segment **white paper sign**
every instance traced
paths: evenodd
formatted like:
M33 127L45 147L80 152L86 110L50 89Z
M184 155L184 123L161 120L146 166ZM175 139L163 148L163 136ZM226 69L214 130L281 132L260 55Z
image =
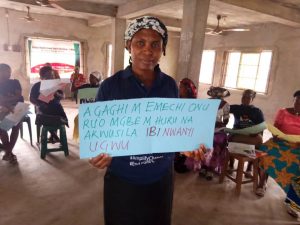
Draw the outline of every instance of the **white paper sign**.
M43 80L41 81L40 92L42 95L47 96L56 92L57 90L62 89L68 84L64 81L60 79L52 79L50 80Z
M7 130L6 131L10 129L14 126L18 124L29 111L29 104L21 102L18 102L14 109L14 111L13 113L9 113L0 123L0 129L5 130Z

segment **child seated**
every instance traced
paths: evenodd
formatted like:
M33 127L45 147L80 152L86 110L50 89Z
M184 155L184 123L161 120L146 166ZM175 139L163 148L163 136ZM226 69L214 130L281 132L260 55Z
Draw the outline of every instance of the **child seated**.
M43 124L43 122L47 122L47 121L40 121L42 120L55 120L54 123L59 123L66 124L68 127L68 120L65 112L60 102L64 95L62 90L57 90L54 94L54 96L52 100L47 103L39 99L41 82L36 82L33 86L30 93L30 102L36 106L37 117L36 124L39 125ZM40 69L39 75L40 73L40 79L43 80L47 80L54 79L53 71L51 67L47 66L45 66ZM56 133L52 131L49 140L51 143L59 142L59 139ZM48 121L51 125L52 121ZM41 120L38 118L43 118ZM39 117L39 115L43 116ZM55 117L50 117L53 116Z

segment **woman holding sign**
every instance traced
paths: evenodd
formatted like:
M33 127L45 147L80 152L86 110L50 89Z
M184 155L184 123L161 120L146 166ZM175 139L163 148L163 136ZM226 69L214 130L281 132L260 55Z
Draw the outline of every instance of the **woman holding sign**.
M100 169L107 168L104 180L104 217L106 225L137 225L141 224L162 225L171 225L171 216L173 193L173 165L174 153L162 153L135 157L131 156L112 158L105 154L101 154L96 157L91 159L90 162L93 166ZM172 78L161 71L158 64L159 60L163 54L165 55L168 38L167 30L165 26L159 19L149 16L146 16L133 20L129 25L125 33L126 48L131 55L130 64L126 69L118 72L101 83L96 99L96 101L103 101L121 99L144 98L155 97L174 98L178 98L178 91L176 83ZM151 163L142 163L142 158L146 160L150 155L152 158ZM194 152L196 156L200 157L202 149Z

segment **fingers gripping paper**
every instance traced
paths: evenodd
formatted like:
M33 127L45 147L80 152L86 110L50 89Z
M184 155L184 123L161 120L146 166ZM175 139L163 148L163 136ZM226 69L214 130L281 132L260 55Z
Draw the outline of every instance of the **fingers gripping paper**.
M80 149L80 157L83 158L93 157L101 153L106 153L112 156L120 156L183 151L193 150L198 148L201 143L212 149L216 114L220 101L215 99L207 99L203 100L197 99L181 99L159 98L145 98L143 99L136 99L108 101L84 104L80 104L79 115Z

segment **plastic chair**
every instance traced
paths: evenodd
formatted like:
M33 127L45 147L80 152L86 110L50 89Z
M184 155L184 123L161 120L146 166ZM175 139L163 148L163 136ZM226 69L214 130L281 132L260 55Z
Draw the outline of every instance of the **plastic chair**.
M52 152L60 151L64 151L66 157L67 156L69 155L67 139L65 127L65 122L61 117L57 116L47 115L41 114L37 114L36 120L37 132L37 143L40 148L41 152L41 159L45 159L47 153ZM60 147L56 148L48 148L48 132L52 131L56 131L59 130L60 138Z
M65 156L67 156L69 155L67 139L65 127L65 125L53 126L48 126L44 125L42 126L41 137L41 158L44 159L45 159L47 153L59 151L64 151ZM59 130L60 138L60 147L56 148L48 148L48 139L47 135L49 131L56 131Z
M27 123L28 128L29 132L31 146L33 146L32 139L32 131L31 124L31 120L30 116L26 115L25 115L21 122L20 129L20 135L23 140L23 123Z

